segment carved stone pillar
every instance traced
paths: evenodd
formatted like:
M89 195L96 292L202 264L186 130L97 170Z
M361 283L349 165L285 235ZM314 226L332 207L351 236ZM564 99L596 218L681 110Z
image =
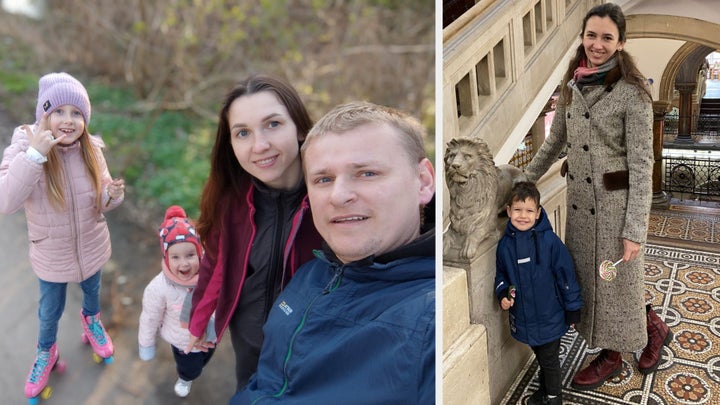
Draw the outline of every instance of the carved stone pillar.
M667 208L669 205L669 197L662 190L662 158L664 121L666 113L670 110L671 102L665 100L653 101L653 111L654 115L653 130L653 153L654 161L652 178L653 194L652 205L656 208Z
M691 136L692 118L692 103L693 95L697 85L696 83L675 83L675 88L680 92L679 103L679 110L678 133L674 143L680 143L684 144L693 143Z

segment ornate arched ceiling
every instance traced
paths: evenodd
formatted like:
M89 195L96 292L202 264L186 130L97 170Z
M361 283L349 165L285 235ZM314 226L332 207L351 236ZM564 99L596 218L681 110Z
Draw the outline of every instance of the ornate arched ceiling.
M707 55L720 47L720 25L695 18L663 15L641 14L627 15L627 38L660 38L686 41L687 43L680 47L668 62L659 84L659 99L664 100L672 100L674 86L675 82L694 83L697 77L697 73Z

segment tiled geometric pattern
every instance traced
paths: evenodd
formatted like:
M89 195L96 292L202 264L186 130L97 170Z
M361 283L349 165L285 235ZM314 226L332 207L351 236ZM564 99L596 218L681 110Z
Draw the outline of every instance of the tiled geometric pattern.
M693 250L720 251L720 210L685 206L671 206L670 210L655 210L651 212L648 234L649 242L664 245L687 248Z
M657 370L649 375L642 375L637 368L638 353L623 353L623 373L593 391L576 391L569 387L575 373L587 364L599 353L599 349L588 348L584 340L576 333L569 333L562 339L561 358L563 373L563 403L571 404L720 404L720 254L717 225L703 225L707 232L693 231L694 226L688 224L691 220L670 214L665 218L654 218L656 235L670 234L684 245L688 238L702 239L710 249L694 250L648 243L646 247L646 297L660 317L669 324L673 337L669 345L663 348L661 361ZM537 364L532 357L503 400L501 404L525 404L529 396L537 390ZM672 238L665 238L667 242L672 242Z

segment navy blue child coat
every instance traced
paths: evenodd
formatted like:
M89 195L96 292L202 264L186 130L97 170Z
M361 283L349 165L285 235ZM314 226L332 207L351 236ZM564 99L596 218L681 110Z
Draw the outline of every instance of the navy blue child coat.
M570 324L579 323L582 304L580 288L577 282L572 259L565 245L552 229L545 210L541 207L541 214L534 227L526 231L519 231L508 221L504 235L498 243L496 261L495 293L498 300L507 297L508 289L511 285L516 288L514 305L509 309L509 318L512 337L531 346L538 346L557 340L567 332Z

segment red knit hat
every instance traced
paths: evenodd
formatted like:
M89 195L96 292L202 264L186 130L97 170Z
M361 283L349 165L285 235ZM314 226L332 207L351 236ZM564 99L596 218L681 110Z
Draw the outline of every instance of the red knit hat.
M188 218L183 208L177 205L173 205L166 210L165 219L159 229L159 234L162 252L165 263L169 266L167 255L167 251L170 246L176 243L187 242L193 243L196 248L198 256L202 257L202 246L198 235L193 224Z

